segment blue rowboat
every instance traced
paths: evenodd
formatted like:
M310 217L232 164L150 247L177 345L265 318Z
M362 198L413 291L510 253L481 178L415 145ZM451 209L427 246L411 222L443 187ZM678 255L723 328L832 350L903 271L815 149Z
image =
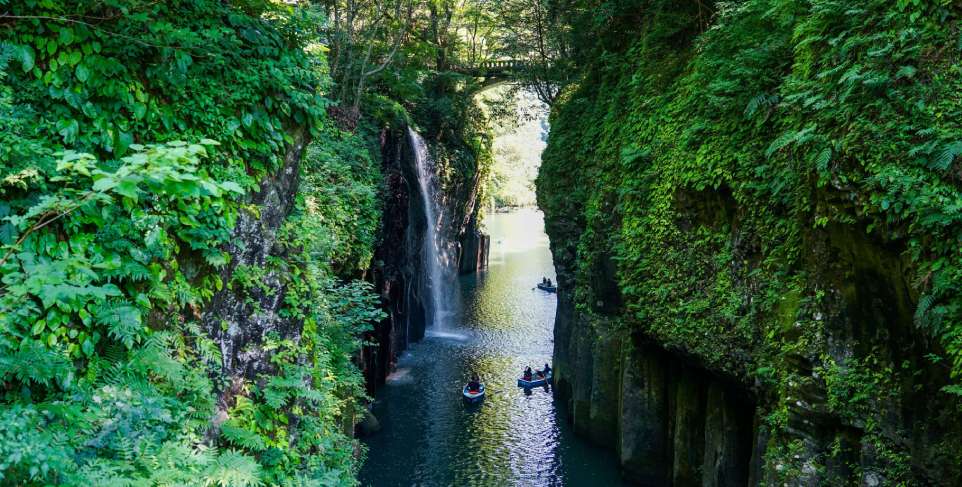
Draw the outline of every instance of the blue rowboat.
M479 403L484 399L485 393L485 388L482 383L478 391L469 391L467 385L464 386L462 391L465 402L472 404Z
M527 388L541 387L551 383L552 379L552 374L550 371L545 377L539 377L536 375L529 381L519 378L517 383L518 387Z
M540 289L550 293L553 293L557 291L557 287L555 286L550 286L546 284L542 283L540 283L536 286Z

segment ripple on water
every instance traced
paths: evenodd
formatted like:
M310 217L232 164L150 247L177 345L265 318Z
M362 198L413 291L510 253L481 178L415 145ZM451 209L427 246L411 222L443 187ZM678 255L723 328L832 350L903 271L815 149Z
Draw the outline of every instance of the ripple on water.
M370 452L360 475L363 485L384 486L546 486L619 485L614 454L595 450L572 435L551 393L543 388L532 389L528 395L515 382L525 366L539 368L552 358L555 295L531 289L542 276L556 279L540 214L529 210L488 216L487 226L495 244L487 273L460 277L462 311L443 332L429 330L425 340L410 346L377 398L375 410L383 431L365 440ZM464 405L459 391L472 371L479 373L486 385L486 400L479 406Z

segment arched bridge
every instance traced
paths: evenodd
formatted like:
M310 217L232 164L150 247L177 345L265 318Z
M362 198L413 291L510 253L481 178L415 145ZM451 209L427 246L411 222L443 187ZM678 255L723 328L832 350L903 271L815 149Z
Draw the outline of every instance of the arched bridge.
M518 60L494 60L481 62L473 65L458 65L452 67L452 71L476 77L489 79L494 78L505 78L522 72L528 69L529 65L528 61Z

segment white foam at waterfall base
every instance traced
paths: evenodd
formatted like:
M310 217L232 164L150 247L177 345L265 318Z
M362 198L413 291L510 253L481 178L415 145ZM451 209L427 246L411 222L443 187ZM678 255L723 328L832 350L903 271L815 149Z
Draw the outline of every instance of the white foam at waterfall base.
M456 277L454 266L452 243L446 239L444 228L446 221L443 209L438 200L435 170L433 161L423 138L414 129L408 128L408 136L415 155L418 180L426 223L422 243L424 270L423 280L429 291L430 302L427 307L428 313L426 331L427 336L442 336L450 328L449 321L455 314L457 302L454 291L454 284Z
M468 339L468 335L464 333L449 332L433 330L427 330L424 335L428 338L432 338L452 340L460 341L464 341Z

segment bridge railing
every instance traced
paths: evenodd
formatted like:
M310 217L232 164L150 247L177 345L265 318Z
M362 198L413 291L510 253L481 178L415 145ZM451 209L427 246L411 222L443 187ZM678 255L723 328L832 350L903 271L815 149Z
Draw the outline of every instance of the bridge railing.
M528 65L527 61L519 60L491 60L482 62L472 65L459 65L454 67L454 71L473 74L495 74L509 71L526 69Z

